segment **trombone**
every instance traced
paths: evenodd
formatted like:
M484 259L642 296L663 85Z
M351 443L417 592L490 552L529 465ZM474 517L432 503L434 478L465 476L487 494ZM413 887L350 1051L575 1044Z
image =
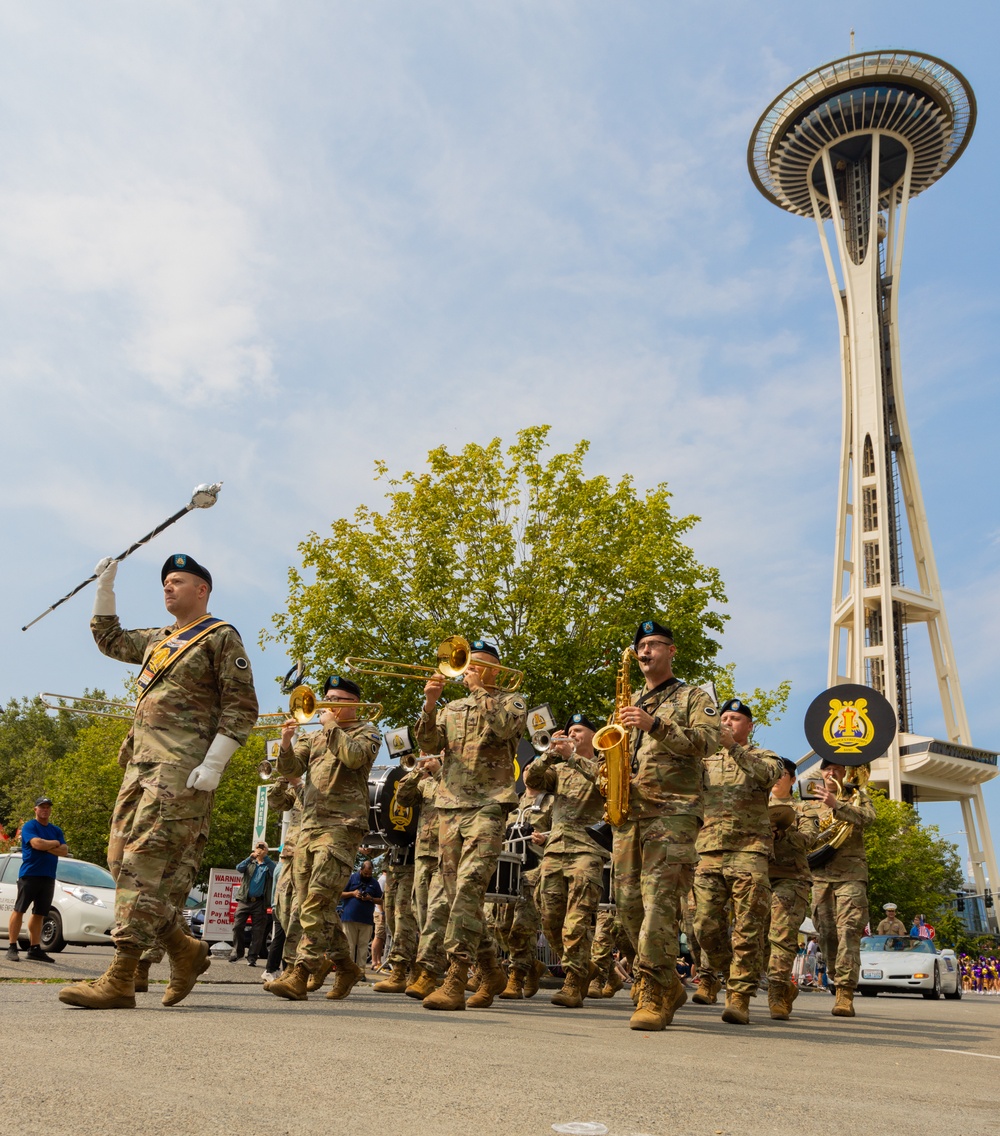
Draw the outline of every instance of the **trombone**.
M50 692L41 692L38 697L46 708L80 714L105 717L123 721L133 721L136 708L134 704L124 704L118 701L62 695ZM96 709L92 707L114 707L117 712L111 712L107 710ZM75 704L67 705L49 700L64 700Z
M442 641L437 650L435 665L416 664L359 657L347 657L344 661L348 669L355 673L369 675L385 679L396 679L417 681L425 683L438 676L443 676L446 680L458 683L470 667L482 671L488 670L496 673L493 685L504 691L512 692L518 690L525 675L522 671L496 663L471 662L471 649L469 641L460 635L453 635Z
M356 709L359 721L379 721L383 712L382 704L377 703L334 701L318 701L311 688L305 685L299 685L291 691L288 714L274 713L261 715L252 730L259 731L281 729L284 723L289 717L293 717L301 725L309 724L319 710L349 707ZM275 719L265 723L264 719Z

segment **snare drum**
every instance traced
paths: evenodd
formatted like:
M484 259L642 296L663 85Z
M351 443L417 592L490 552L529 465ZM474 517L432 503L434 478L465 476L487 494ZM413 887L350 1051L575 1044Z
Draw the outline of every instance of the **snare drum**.
M508 850L506 845L501 851L496 869L488 885L484 903L513 903L520 897L520 882L522 866L522 855Z
M408 771L397 765L384 770L378 777L369 779L369 826L372 836L379 839L385 844L404 848L415 844L419 813L418 807L402 807L396 800L397 783Z

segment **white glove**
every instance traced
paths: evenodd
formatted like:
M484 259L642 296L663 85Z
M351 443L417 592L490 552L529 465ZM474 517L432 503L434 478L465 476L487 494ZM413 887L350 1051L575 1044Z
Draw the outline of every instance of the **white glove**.
M218 733L209 748L202 763L191 772L187 781L187 787L206 792L214 791L220 782L221 776L234 752L239 748L240 743L229 737Z
M98 577L93 610L93 616L114 616L116 612L116 600L114 592L114 582L119 562L109 557L104 557L95 567L94 572Z

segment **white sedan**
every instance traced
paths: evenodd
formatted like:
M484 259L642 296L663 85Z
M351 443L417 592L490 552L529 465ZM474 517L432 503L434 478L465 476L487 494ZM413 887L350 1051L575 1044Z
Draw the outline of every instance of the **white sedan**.
M943 995L950 999L960 999L962 995L961 978L955 952L950 949L938 950L931 940L899 935L865 936L861 942L861 968L858 990L862 995L873 996L881 992L918 992L928 999L938 999Z
M41 946L46 952L59 952L67 945L109 944L114 918L115 882L106 869L85 861L65 857L59 859L52 905L43 923ZM0 935L7 937L9 915L13 908L17 892L17 878L21 862L20 852L0 856ZM20 936L27 942L27 914Z

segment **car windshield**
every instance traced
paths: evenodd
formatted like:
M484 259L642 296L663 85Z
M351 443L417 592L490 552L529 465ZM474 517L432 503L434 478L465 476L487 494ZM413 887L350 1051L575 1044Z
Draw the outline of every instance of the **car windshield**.
M65 884L115 889L115 880L108 871L98 866L87 862L62 859L57 866L56 877L58 881Z
M865 936L861 942L861 949L872 951L923 953L936 954L935 948L929 940L898 936Z

